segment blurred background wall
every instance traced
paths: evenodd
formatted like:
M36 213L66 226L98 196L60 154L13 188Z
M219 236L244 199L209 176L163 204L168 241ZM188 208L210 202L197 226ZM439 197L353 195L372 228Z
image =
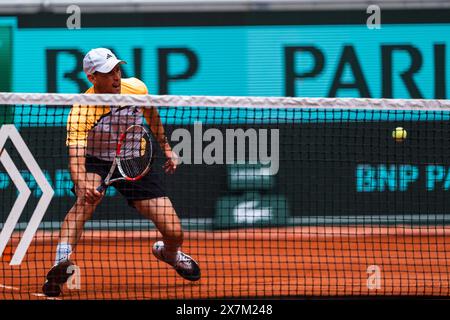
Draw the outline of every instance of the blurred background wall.
M75 93L84 92L89 84L82 70L82 58L93 47L108 47L129 64L123 66L124 77L137 77L145 81L151 94L334 97L436 98L447 99L450 95L450 0L409 1L392 0L368 1L355 0L277 1L179 1L48 1L0 1L0 91ZM319 114L314 127L300 119L295 123L278 123L279 119L273 119L273 125L282 128L283 159L272 193L285 195L293 216L354 215L363 212L374 214L412 214L420 211L420 205L410 199L432 199L419 203L439 213L448 212L446 189L433 190L434 199L427 198L427 191L419 181L403 192L372 190L361 192L357 188L357 169L351 165L344 168L339 158L331 164L332 157L348 154L347 146L337 147L321 140L314 132L326 130L330 136L342 134L340 124L326 123L325 115ZM185 166L180 169L176 179L165 177L168 187L181 216L207 218L214 217L221 196L233 191L229 189L230 169L225 166ZM66 119L70 108L54 108L42 106L38 109L18 106L6 110L1 121L15 123L24 137L65 136ZM30 145L56 191L54 199L45 220L60 220L73 202L64 142L61 138L61 144L54 147L55 160L45 162L45 149L36 142ZM427 149L421 154L412 154L409 148L399 163L445 163L445 159L429 159ZM351 154L361 155L360 162L372 163L378 153L362 140ZM322 163L311 161L309 166L293 167L289 158L294 151L300 156L316 155L328 159ZM126 217L131 209L121 200L112 207L101 207L99 218L120 212ZM192 122L197 118L170 117L162 112L168 131L180 126L179 121L191 121L186 127L192 131ZM0 172L0 189L8 190L12 206L16 191L7 174ZM399 119L394 115L381 114L377 125L389 132ZM356 132L368 127L367 123L344 123L351 145ZM383 140L381 150L389 150L391 140ZM36 202L41 192L34 183L33 196ZM388 205L402 202L404 213ZM221 130L242 123L222 123ZM425 134L431 139L436 135L431 131ZM203 125L218 125L214 121Z
M0 63L4 76L0 83L0 90L23 92L82 92L89 86L81 70L82 57L90 48L103 46L111 48L122 58L130 62L124 68L126 76L138 76L147 83L152 93L231 95L390 97L405 98L443 98L449 96L450 89L447 84L450 28L450 1L439 0L421 1L417 0L407 1L387 0L374 2L357 0L281 1L179 1L49 1L25 0L11 2L2 0L0 4L0 35L3 43L0 49Z

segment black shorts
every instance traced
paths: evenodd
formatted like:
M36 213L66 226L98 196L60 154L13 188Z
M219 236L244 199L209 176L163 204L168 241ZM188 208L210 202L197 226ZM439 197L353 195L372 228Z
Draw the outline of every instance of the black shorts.
M133 201L140 200L145 200L167 196L159 177L159 173L152 169L144 177L139 180L134 182L121 180L114 182L110 187L112 186L118 190L127 200L129 205L133 207ZM95 157L87 156L86 159L86 171L90 173L95 173L101 176L104 180L108 174L112 164L112 162L102 160ZM117 168L111 178L121 177L120 173ZM75 195L75 189L73 186L72 191Z

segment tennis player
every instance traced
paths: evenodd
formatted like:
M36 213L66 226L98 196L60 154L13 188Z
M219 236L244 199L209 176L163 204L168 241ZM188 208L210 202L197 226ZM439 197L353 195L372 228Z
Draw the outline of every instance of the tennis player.
M166 158L164 169L166 173L172 173L177 169L178 158L171 148L165 135L163 126L156 108L121 107L105 106L87 106L73 105L68 119L66 144L69 150L69 167L74 186L73 191L77 198L75 203L66 216L61 227L59 241L56 250L55 264L48 273L42 291L49 296L59 296L62 286L70 278L73 263L69 258L82 234L85 222L90 219L105 194L96 191L108 173L113 160L114 149L118 139L118 131L123 131L130 125L143 123L143 117L149 126L154 138L159 144ZM127 199L129 205L136 209L145 217L153 221L163 237L163 241L158 241L153 245L152 252L156 257L172 266L180 276L191 281L200 280L200 270L197 262L180 250L183 240L183 233L179 219L153 167L149 174L136 182L118 181L112 185ZM103 48L96 48L87 53L83 61L83 67L88 79L94 85L85 92L89 94L147 94L148 90L144 83L136 78L122 79L120 65L127 62L118 59L110 50Z

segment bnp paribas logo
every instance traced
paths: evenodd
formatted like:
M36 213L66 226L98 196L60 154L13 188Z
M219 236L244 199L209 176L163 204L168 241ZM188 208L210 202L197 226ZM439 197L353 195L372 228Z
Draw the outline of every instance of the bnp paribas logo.
M18 192L18 195L4 223L0 228L0 257L1 257L10 239L30 197L31 191L13 160L9 154L5 146L8 139L10 140L42 191L42 195L32 214L22 235L19 243L10 262L10 265L20 265L30 245L42 219L49 205L54 194L54 191L45 176L19 132L13 124L0 126L0 163L5 169L7 173L11 178ZM8 208L2 208L7 212Z

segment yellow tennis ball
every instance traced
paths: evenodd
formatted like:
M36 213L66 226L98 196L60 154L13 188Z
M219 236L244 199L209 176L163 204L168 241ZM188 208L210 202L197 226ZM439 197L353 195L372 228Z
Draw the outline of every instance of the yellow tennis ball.
M392 137L398 142L402 142L407 136L407 132L404 128L400 127L397 127L392 133Z

